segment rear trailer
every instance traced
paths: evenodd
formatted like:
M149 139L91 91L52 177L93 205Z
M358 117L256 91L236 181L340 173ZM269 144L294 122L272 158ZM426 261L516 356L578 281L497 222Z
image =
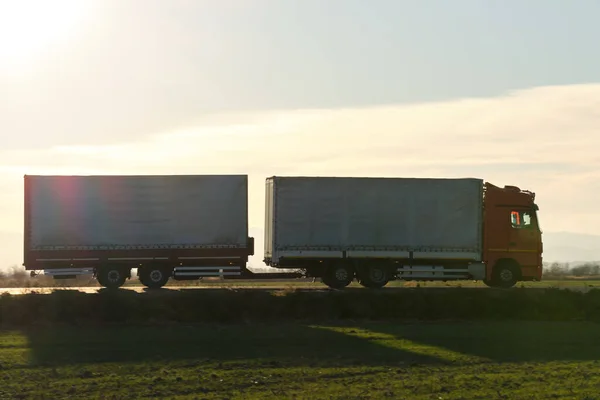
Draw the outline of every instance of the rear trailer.
M131 274L131 270L136 268L141 282L150 287L161 287L171 278L183 280L217 276L232 277L251 273L246 269L247 257L254 254L254 239L248 237L248 200L246 175L181 175L147 176L29 176L24 177L25 198L24 265L27 270L44 272L57 278L68 278L83 274L94 274L102 286L119 288Z
M322 177L270 177L266 181L265 237L264 261L267 265L279 268L304 268L308 276L321 277L330 287L345 287L355 278L366 287L382 287L391 279L426 280L483 279L486 267L482 262L483 182L479 179L358 178Z

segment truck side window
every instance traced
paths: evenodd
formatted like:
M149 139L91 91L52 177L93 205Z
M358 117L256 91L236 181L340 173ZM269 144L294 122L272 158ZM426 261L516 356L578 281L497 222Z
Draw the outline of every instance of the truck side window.
M518 228L520 225L520 219L519 212L517 211L512 211L511 214L511 223L513 228Z
M527 211L511 211L511 223L513 228L518 229L531 229L533 226L533 217L531 213Z

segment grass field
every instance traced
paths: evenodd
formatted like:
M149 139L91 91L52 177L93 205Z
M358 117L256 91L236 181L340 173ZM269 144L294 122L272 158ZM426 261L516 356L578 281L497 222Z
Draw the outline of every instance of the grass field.
M204 399L262 398L285 399L359 399L374 398L413 399L595 399L600 391L600 289L574 290L522 288L493 290L407 288L399 290L300 291L291 286L285 290L224 289L216 283L216 289L162 290L138 293L130 290L101 290L95 294L63 289L46 294L0 295L0 399L31 399L82 398L123 399L135 398Z
M195 399L267 398L354 399L364 398L425 399L502 399L597 398L600 385L600 325L584 322L498 322L410 324L349 322L344 324L264 324L88 327L60 327L0 332L0 367L3 382L0 386L0 398L103 398L107 399L146 398Z
M59 324L94 324L119 323L123 324L208 323L311 322L360 320L371 321L434 321L453 320L457 321L508 320L533 321L583 321L600 322L600 289L577 291L562 289L541 289L519 288L508 290L489 289L479 290L460 288L430 289L426 288L409 288L397 290L380 290L352 289L341 291L222 289L189 289L184 291L164 290L141 292L126 290L100 290L96 294L63 289L44 294L0 295L0 328L44 327Z

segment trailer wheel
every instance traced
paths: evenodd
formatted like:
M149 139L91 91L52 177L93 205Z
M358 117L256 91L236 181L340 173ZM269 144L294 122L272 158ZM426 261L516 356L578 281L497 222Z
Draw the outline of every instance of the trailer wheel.
M96 278L98 282L101 286L106 287L106 286L103 275L101 275L99 270L97 271L96 272Z
M389 281L389 271L386 267L382 266L371 266L363 269L363 270L359 275L359 283L363 286L369 288L376 289L384 287Z
M115 289L121 287L125 282L126 278L126 272L124 269L116 267L101 267L97 272L97 279L100 284L105 287L111 289Z
M140 270L139 275L140 282L150 289L157 289L162 287L169 281L170 275L164 268L152 267L145 267Z
M144 278L138 270L138 279L142 285L147 286L148 286L147 283Z
M335 289L341 289L347 286L351 283L354 278L354 270L350 266L343 264L334 264L329 267L325 273L322 280L328 286Z

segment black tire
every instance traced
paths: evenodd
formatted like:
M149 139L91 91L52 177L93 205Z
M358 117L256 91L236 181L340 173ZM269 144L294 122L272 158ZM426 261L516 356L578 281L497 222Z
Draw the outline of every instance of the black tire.
M354 278L354 270L350 266L343 264L334 264L329 267L325 273L322 279L325 284L331 288L336 289L341 289L347 287L351 283Z
M143 275L140 274L142 273L138 271L138 279L142 285L147 286L148 286L145 280Z
M168 281L170 277L170 273L163 268L155 267L144 267L139 272L139 278L141 283L147 287L151 289L157 289L163 287Z
M101 275L99 269L96 273L96 278L99 284L104 287L106 286L105 283L103 275Z
M373 289L378 289L384 287L389 282L390 278L390 273L389 269L384 266L380 266L376 265L376 266L364 267L359 275L359 282L362 286Z
M121 287L125 282L127 278L127 272L125 269L117 267L101 267L97 272L97 279L100 285L109 289L115 289Z
M502 262L495 266L493 273L493 279L492 283L495 287L506 288L510 288L514 286L517 282L519 277L518 272L518 268L511 263L507 262Z

